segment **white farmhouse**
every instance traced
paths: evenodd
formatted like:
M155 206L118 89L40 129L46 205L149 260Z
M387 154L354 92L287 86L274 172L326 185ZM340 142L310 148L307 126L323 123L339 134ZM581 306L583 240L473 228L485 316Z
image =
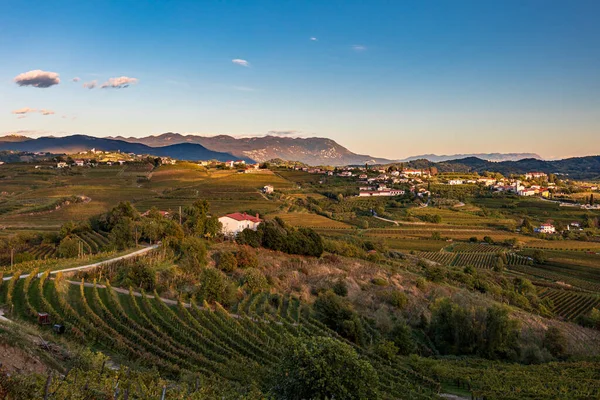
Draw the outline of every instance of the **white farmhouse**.
M541 224L540 227L535 229L536 234L537 233L541 233L552 234L556 232L556 231L555 227L551 224L545 223L547 224Z
M228 236L234 236L245 229L253 229L255 232L262 221L257 214L256 216L252 216L245 213L232 213L219 218L219 222L221 222L222 226L222 233Z

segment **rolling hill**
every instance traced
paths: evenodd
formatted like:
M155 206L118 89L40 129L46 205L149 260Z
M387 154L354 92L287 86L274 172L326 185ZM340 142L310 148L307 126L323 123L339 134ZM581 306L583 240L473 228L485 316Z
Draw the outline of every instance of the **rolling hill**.
M238 159L242 159L247 162L255 161L249 157L237 157L229 153L209 150L200 144L190 143L181 143L172 145L157 147L151 147L144 144L104 138L99 138L83 135L73 135L65 137L44 137L36 139L31 139L23 141L5 142L0 137L0 151L6 150L34 152L66 153L70 154L89 150L93 148L104 151L120 151L124 153L146 154L156 156L162 156L175 158L185 160L212 160L225 161Z

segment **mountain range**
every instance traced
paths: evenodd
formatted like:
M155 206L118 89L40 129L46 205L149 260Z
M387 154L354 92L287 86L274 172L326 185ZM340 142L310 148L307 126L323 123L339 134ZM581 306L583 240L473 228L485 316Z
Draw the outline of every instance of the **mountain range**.
M65 137L45 137L34 139L12 136L7 140L0 136L0 150L7 150L33 152L65 153L70 154L93 149L107 151L119 151L125 153L145 154L187 160L213 160L224 161L241 159L247 162L254 162L250 157L236 157L229 153L209 150L200 144L190 143L179 143L166 146L154 147L139 143L133 143L115 139L99 138L83 135L73 135Z
M600 156L579 157L553 161L542 160L537 154L521 153L502 154L498 153L450 156L422 155L403 160L393 161L354 153L330 139L322 138L297 138L272 136L245 138L238 139L224 135L209 137L171 133L166 133L161 135L138 138L125 137L99 138L83 135L75 135L63 137L44 137L36 139L15 135L0 137L0 151L5 150L60 153L75 153L92 149L170 157L185 160L216 160L223 161L240 159L249 162L260 162L278 158L291 161L299 161L311 165L343 165L386 164L404 162L415 168L424 168L435 166L441 171L482 172L486 171L499 172L504 175L521 174L532 171L566 174L575 179L600 179Z
M164 146L177 143L194 143L202 145L211 150L230 153L240 158L247 157L259 162L263 162L277 158L290 161L297 161L311 165L332 165L337 166L355 164L378 164L390 162L391 160L353 153L333 140L326 138L313 137L309 138L299 138L272 136L241 138L236 138L226 135L212 136L184 135L169 132L159 135L139 138L131 137L115 137L114 139L135 143L140 143L150 146Z
M261 162L276 159L301 162L310 165L331 165L336 166L347 165L382 164L400 161L405 162L420 159L426 159L432 162L436 162L473 157L490 161L514 161L526 158L540 159L540 155L529 153L507 153L441 155L429 154L410 157L402 160L392 160L354 153L331 139L315 137L309 138L300 138L273 136L238 138L226 135L211 136L185 135L170 132L141 138L120 136L104 138L98 138L82 135L76 135L59 138L47 137L36 139L15 135L0 137L0 150L46 151L60 153L64 153L82 151L94 147L100 150L115 150L156 155L166 155L177 158L194 160L201 159L240 159ZM225 154L211 154L209 151Z
M572 179L600 180L600 156L587 156L570 158L560 160L548 161L532 158L515 161L492 162L475 157L469 157L461 159L451 160L435 163L424 159L411 161L407 165L413 168L424 168L435 167L441 172L475 172L482 173L487 171L492 172L498 172L505 176L516 175L520 175L530 172L538 171L548 174L560 174Z
M512 161L517 161L525 159L541 159L540 155L533 153L475 153L471 154L465 154L443 155L428 154L409 157L399 161L406 162L421 159L425 159L432 162L440 162L474 157L483 160L495 162Z

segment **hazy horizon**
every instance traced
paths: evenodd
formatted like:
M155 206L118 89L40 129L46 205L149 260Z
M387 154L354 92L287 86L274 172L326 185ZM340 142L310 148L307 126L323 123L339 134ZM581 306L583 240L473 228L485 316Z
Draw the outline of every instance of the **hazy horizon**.
M4 134L25 131L37 136L80 134L95 136L149 136L171 131L199 135L261 136L271 132L287 132L286 136L331 138L353 152L396 160L420 154L510 153L536 153L546 159L600 154L600 46L600 27L596 21L600 3L589 0L570 3L531 1L492 3L472 1L404 4L379 1L361 2L282 3L275 1L253 1L241 4L182 2L145 5L107 1L100 6L83 1L31 2L29 7L11 7L0 15L0 50L4 60L0 67L0 132Z

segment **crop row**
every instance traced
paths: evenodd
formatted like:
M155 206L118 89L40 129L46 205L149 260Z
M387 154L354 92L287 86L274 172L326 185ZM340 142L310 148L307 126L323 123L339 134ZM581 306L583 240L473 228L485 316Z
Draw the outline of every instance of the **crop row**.
M550 271L545 269L522 265L511 265L510 269L523 273L555 282L561 283L577 287L581 289L597 292L600 292L600 282L594 281L590 281Z
M491 269L496 265L499 255L496 253L484 253L476 252L454 253L442 251L438 252L424 252L418 253L419 257L423 258L448 266L464 267L469 266L485 269ZM526 265L528 262L528 258L512 253L506 253L506 260L508 265Z
M552 310L555 314L564 318L567 320L573 320L582 315L586 314L596 307L600 306L600 296L596 295L566 290L545 288L539 295L542 299L548 299L552 301Z
M114 353L118 353L140 364L158 369L164 376L175 377L191 374L216 375L231 381L245 381L244 372L232 366L242 363L250 363L266 371L277 364L284 350L284 339L290 335L328 336L344 341L341 337L301 311L303 306L298 299L261 293L250 296L237 306L237 314L231 314L217 304L213 307L191 303L168 304L157 297L138 293L120 294L109 287L90 283L72 284L60 278L50 280L46 272L39 280L33 274L26 280L12 279L0 285L0 300L7 303L12 317L34 322L38 311L49 312L53 323L61 323L67 327L67 337L82 342L94 342ZM432 389L437 390L436 384L399 362L386 363L375 356L364 353L377 369L380 379L380 388L387 398L400 398L408 395L412 398L430 398Z

